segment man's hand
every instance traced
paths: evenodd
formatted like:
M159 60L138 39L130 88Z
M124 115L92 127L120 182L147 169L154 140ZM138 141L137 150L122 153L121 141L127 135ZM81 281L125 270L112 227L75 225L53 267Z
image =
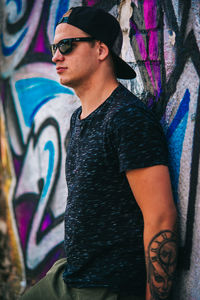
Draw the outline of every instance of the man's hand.
M168 300L170 293L176 267L177 255L177 239L176 222L177 214L172 195L170 178L168 168L162 165L161 165L151 167L127 171L126 175L136 200L142 212L144 220L144 244L146 261L147 277L146 300Z

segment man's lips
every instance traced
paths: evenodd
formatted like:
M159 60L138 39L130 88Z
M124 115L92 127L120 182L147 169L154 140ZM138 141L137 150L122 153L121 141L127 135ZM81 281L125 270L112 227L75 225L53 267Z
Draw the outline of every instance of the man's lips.
M65 71L67 68L65 67L58 67L56 68L57 72L57 73L61 73Z

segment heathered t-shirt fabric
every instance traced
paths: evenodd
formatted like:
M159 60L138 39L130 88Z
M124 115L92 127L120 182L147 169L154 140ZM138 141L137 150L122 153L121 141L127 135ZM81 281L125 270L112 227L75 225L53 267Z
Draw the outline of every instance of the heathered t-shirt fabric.
M120 84L106 100L85 119L80 120L81 107L74 112L71 119L71 136L67 151L66 168L66 177L68 188L68 196L65 217L65 248L67 259L67 264L63 276L65 282L70 286L79 288L94 287L107 287L114 291L126 294L143 295L145 291L146 272L145 267L143 241L143 218L126 178L126 170L141 168L162 164L167 165L167 147L162 129L155 117L140 100Z

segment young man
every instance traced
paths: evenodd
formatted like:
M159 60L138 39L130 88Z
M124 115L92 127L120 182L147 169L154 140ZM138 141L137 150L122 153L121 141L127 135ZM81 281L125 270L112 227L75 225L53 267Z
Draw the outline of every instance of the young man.
M167 148L161 127L153 115L142 102L118 82L116 78L130 79L135 77L135 72L119 57L122 41L122 34L118 21L104 10L87 7L76 7L69 10L58 23L52 48L54 62L62 84L73 88L80 99L82 106L75 111L71 119L71 135L66 162L66 177L68 188L68 196L65 217L65 241L66 259L59 260L39 283L25 294L21 299L48 299L135 300L144 299L148 300L169 299L176 263L177 238L176 233L176 211L173 200L167 163Z

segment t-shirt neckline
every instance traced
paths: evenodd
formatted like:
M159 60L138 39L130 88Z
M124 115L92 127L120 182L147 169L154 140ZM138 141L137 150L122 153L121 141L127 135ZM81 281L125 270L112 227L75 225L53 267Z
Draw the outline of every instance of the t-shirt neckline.
M112 100L115 95L119 92L122 87L122 86L119 82L119 84L112 92L103 103L102 103L93 111L86 117L82 119L80 119L80 116L82 112L82 107L79 108L79 111L77 115L77 119L80 124L82 124L86 122L92 118L105 106L109 104L110 100Z

